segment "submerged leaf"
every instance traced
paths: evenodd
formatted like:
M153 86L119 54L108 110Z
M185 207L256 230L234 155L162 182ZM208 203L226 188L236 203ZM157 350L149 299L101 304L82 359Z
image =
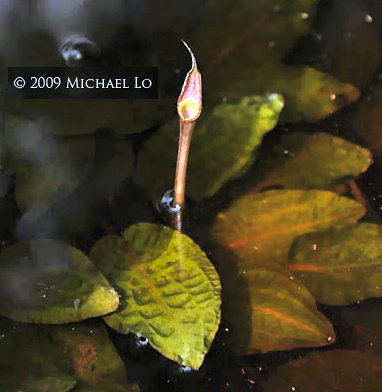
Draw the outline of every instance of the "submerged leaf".
M205 65L204 80L205 102L211 100L216 102L223 98L230 100L240 97L273 91L285 97L286 104L282 118L288 121L315 121L328 116L359 97L359 91L354 86L340 81L330 75L308 67L294 67L283 64L284 58L292 48L297 38L306 34L310 28L316 9L317 0L276 0L264 1L240 0L236 1L225 0L208 2L203 21L192 38L191 42L200 63Z
M220 286L219 277L207 257L189 237L167 227L143 223L129 227L120 237L112 235L104 237L95 244L91 252L91 259L120 290L123 300L118 311L112 315L105 317L107 324L121 333L133 332L147 338L152 346L165 356L186 366L196 369L200 367L218 328L220 321Z
M129 383L126 377L125 367L116 350L108 336L108 332L102 324L98 323L94 325L77 324L71 327L65 326L57 326L51 329L54 340L61 342L65 348L65 354L69 357L77 380L76 391L81 392L96 391L103 392L138 392L139 388L137 384Z
M373 86L370 94L365 98L359 107L357 115L354 122L354 131L366 142L369 149L376 155L381 156L382 154L382 134L380 125L382 121L382 85Z
M95 99L89 100L77 99L57 100L53 99L23 100L7 100L7 109L10 113L14 112L21 113L26 117L36 118L43 117L49 120L53 125L49 130L50 134L67 136L74 135L88 135L94 133L100 126L110 128L121 134L128 134L140 132L154 126L162 121L170 114L169 110L172 100L164 98L159 100L150 99L148 100L140 100L118 99L113 100Z
M47 123L31 121L13 116L7 114L5 137L6 141L8 158L5 167L7 173L16 173L16 185L15 192L19 208L23 211L28 211L30 216L36 218L54 203L62 199L73 191L78 185L89 173L93 165L95 152L94 138L90 137L67 139L55 139L47 134L50 127Z
M236 64L239 60L242 65L250 67L259 62L269 63L269 59L282 59L286 51L292 48L295 40L308 32L315 12L317 0L262 0L258 1L246 0L224 0L208 2L203 20L193 36L192 43L201 62L207 65L207 69Z
M275 185L281 185L286 188L293 189L330 189L337 188L342 185L344 181L353 178L366 171L372 162L371 153L362 147L326 133L307 134L298 132L285 135L274 149L270 157L261 167L261 182L255 187L257 188Z
M93 321L91 325L76 324L59 326L45 326L19 323L0 317L0 390L5 392L12 391L45 392L65 392L71 390L75 387L75 392L137 392L140 388L135 384L131 384L127 381L124 366L115 349L109 340L107 332L101 323Z
M361 306L352 306L342 307L334 313L333 322L339 330L344 331L343 336L345 335L347 346L351 349L376 355L382 355L382 338L381 331L382 319L381 304L376 301L371 301L367 306L366 303L362 303Z
M273 129L277 123L280 112L283 107L283 98L275 93L262 97L255 96L241 99L238 104L221 104L215 107L213 111L203 116L198 121L194 133L191 145L187 175L187 182L186 191L192 199L199 200L214 195L227 181L240 175L253 161L255 157L254 151L260 144L265 133ZM178 123L170 123L163 126L146 144L140 152L138 168L135 174L134 179L139 185L148 189L153 196L162 196L164 192L173 187L175 171L177 146L177 129Z
M224 98L229 101L241 96L261 94L267 91L273 91L285 97L285 108L282 115L283 121L294 122L305 121L314 122L331 115L346 105L356 101L361 94L356 87L340 81L328 74L309 67L293 67L282 64L267 64L262 67L240 67L236 70L231 70L227 77L225 69L215 73L205 82L205 92L216 100Z
M119 302L118 295L98 270L96 270L89 259L80 251L61 242L52 240L36 240L31 242L19 243L4 249L0 254L0 313L17 321L35 323L56 324L82 320L88 318L107 314L117 309Z
M317 301L329 305L346 305L359 300L363 300L370 297L382 297L382 246L381 242L382 226L368 223L362 223L355 226L347 227L340 230L333 230L322 233L311 233L297 238L292 248L290 261L287 267L289 271L299 278L308 288Z
M251 263L260 262L264 265L268 263L286 263L289 250L295 237L304 233L327 230L332 227L342 227L354 223L365 214L365 209L362 205L348 198L339 196L331 192L312 190L308 191L296 190L287 190L283 191L269 191L259 194L245 196L235 201L228 210L218 214L212 228L211 236L213 241L229 250L237 257L240 268L251 269Z
M382 386L382 358L378 356L346 350L335 350L324 352L313 352L300 359L292 361L278 368L262 385L265 392L280 392L289 391L320 392L325 391L348 392L372 392L381 390Z
M277 350L288 350L300 347L313 347L322 346L333 343L335 339L334 331L330 323L317 309L314 299L303 285L287 273L284 268L257 264L253 269L244 271L236 277L232 270L223 267L221 275L223 290L224 315L232 337L229 341L236 355L246 355L258 352L267 352ZM221 265L226 264L228 260L224 256L218 258Z

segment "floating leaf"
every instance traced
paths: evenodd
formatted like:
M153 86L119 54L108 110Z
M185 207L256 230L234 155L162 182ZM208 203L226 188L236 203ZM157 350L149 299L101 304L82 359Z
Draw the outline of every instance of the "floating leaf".
M281 96L274 94L261 97L248 97L241 99L238 104L221 104L215 107L213 111L198 120L194 133L190 151L186 190L192 199L199 200L214 195L227 181L240 175L253 161L255 157L254 151L260 144L265 133L274 128L277 123L280 112L283 106L283 100ZM138 184L148 189L153 196L162 196L164 192L173 187L176 160L177 144L177 123L169 123L162 127L159 132L148 141L141 151L139 158L139 165L134 177Z
M293 133L284 135L278 146L274 147L273 152L269 158L261 167L261 182L255 187L278 185L291 189L332 189L341 186L345 179L353 178L366 171L372 162L371 154L368 150L340 138L324 133L309 134L305 133Z
M220 256L216 259L220 261L219 265L224 265L223 270L218 269L222 280L224 312L231 337L228 341L236 355L246 355L258 352L267 352L277 350L288 350L294 348L323 346L334 342L335 336L331 324L316 308L315 301L306 288L285 270L280 266L257 265L249 271L243 271L235 277L233 270L226 267L228 259Z
M343 392L372 392L381 390L382 386L382 358L380 357L348 350L333 350L333 351L309 353L306 357L292 361L278 368L262 385L265 392L297 391L312 392L330 391Z
M123 300L118 312L105 318L106 323L121 333L133 332L147 338L152 346L168 358L195 369L200 367L218 328L220 321L220 287L219 278L211 263L200 249L189 237L167 227L143 223L129 227L120 237L111 235L103 238L96 243L91 252L91 258L104 273L120 290L123 296Z
M1 317L0 322L0 390L5 392L12 391L45 392L64 392L74 389L79 392L137 392L139 389L136 384L129 384L126 378L124 366L115 349L109 340L107 332L102 324L93 322L89 325L78 324L74 325L52 326L46 326L16 323Z
M334 230L322 233L311 233L296 239L291 251L291 258L287 269L302 280L318 302L330 305L346 305L356 301L365 299L369 297L382 297L382 246L381 242L382 226L368 223L362 223L355 226L347 227L340 230Z
M118 295L98 270L96 270L88 258L80 251L61 242L52 240L38 240L25 243L19 243L4 249L0 253L0 313L17 321L52 324L65 323L107 314L117 309L119 302Z
M339 196L331 192L312 190L308 191L296 190L286 190L284 191L269 191L259 194L245 196L235 201L228 210L219 213L213 225L211 234L212 240L232 252L239 260L240 268L250 269L251 263L260 261L264 265L268 263L286 263L289 250L295 237L304 233L327 230L332 227L341 227L354 223L365 214L365 209L362 205L348 198Z

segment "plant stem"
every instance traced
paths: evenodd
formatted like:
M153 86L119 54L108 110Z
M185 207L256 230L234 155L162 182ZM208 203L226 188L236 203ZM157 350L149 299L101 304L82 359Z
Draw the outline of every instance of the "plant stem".
M181 224L182 210L184 207L185 196L186 176L189 151L193 130L195 125L195 121L189 122L185 122L180 118L179 127L180 128L179 135L179 139L177 161L175 177L174 190L173 207L176 209L175 214L174 225L175 229L181 231Z
M179 124L179 139L177 161L174 187L173 210L173 226L175 230L182 231L182 209L184 208L185 194L186 175L190 144L195 122L201 113L202 107L202 80L200 72L198 71L195 57L189 46L182 40L183 44L185 45L191 56L192 66L185 78L177 103L177 109L180 121Z

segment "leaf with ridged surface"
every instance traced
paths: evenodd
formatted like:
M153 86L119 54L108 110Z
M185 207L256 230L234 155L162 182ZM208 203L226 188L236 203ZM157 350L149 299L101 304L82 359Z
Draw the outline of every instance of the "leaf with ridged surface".
M88 258L80 251L62 242L51 240L34 240L34 241L19 243L6 248L0 252L0 314L4 315L18 321L34 323L57 324L83 320L87 318L105 315L117 309L119 304L118 295L100 272L96 269Z
M133 332L147 338L152 346L168 358L195 369L200 367L218 328L220 321L220 281L215 269L206 256L194 242L187 236L164 226L142 223L127 228L121 237L112 235L104 237L95 244L90 254L91 258L109 280L115 283L115 287L119 288L122 295L122 300L119 310L113 314L104 318L107 324L121 333Z
M240 268L251 269L251 262L274 263L286 263L288 253L295 237L305 233L326 230L332 227L342 227L354 223L365 214L365 209L362 205L348 198L339 196L334 193L328 191L308 190L287 190L283 191L269 191L258 194L250 194L238 199L225 211L218 213L212 228L211 235L212 241L227 249L237 257Z
M200 200L214 195L228 181L241 175L254 160L256 150L260 145L264 135L275 127L284 104L282 96L275 94L261 96L254 96L242 98L239 103L231 104L223 103L215 107L212 112L208 112L198 120L191 144L187 176L187 194L195 200ZM148 189L152 195L158 197L168 190L172 188L175 170L178 139L176 130L178 126L178 120L163 126L146 144L140 152L138 167L134 177L135 181L141 186Z
M314 347L327 345L334 342L335 336L331 323L317 309L313 298L307 289L281 266L274 265L270 266L258 264L250 270L235 274L229 264L230 259L220 253L214 253L214 257L223 267L219 268L223 289L223 295L224 313L229 330L230 338L228 342L236 355L247 355L260 352L264 353L276 350L288 350L301 347Z
M289 271L299 278L308 288L317 301L329 305L345 305L371 297L382 297L382 226L369 223L362 223L355 226L347 227L340 230L333 230L322 233L311 233L297 238L291 249L290 260L287 267Z
M260 182L256 187L258 189L265 186L280 185L289 189L330 189L337 188L350 178L354 178L366 171L372 162L371 153L366 149L340 138L324 133L309 134L300 132L285 134L278 144L272 149L272 153L268 160L262 162Z
M382 358L374 355L347 350L334 350L325 352L313 352L302 358L290 362L281 366L265 381L262 384L264 392L279 392L290 391L319 392L323 391L348 392L374 392L382 390Z

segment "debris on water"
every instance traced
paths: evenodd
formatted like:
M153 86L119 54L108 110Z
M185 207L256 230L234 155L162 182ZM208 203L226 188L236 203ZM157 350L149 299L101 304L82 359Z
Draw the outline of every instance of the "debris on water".
M81 300L80 299L76 299L75 301L74 299L74 307L77 311L80 305Z

